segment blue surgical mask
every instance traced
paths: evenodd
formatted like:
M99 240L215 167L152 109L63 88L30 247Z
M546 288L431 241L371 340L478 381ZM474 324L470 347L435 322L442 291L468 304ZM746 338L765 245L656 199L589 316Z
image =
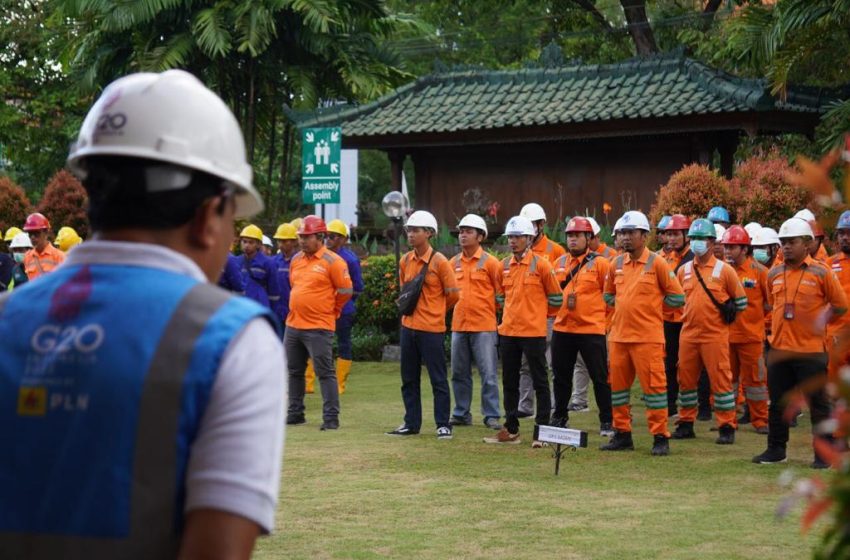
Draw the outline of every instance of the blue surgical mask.
M690 243L691 250L698 256L704 256L708 251L708 245L707 241L698 239L696 240L692 240Z
M754 258L760 263L765 264L769 261L769 252L765 249L754 249L753 254Z
M25 253L21 253L17 252L13 254L14 260L18 263L23 263L25 258Z

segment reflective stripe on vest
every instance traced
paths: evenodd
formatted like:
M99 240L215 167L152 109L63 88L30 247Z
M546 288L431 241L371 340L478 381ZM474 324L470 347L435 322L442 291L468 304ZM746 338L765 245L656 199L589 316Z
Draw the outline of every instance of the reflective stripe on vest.
M645 272L652 270L652 266L657 255L654 253L650 252L647 262L644 267ZM622 272L623 267L624 263L624 255L619 255L615 260L615 268L617 272Z
M189 371L196 343L213 315L233 296L210 284L200 283L190 289L179 303L168 321L156 348L144 379L139 405L136 439L134 444L129 533L124 539L85 537L58 534L20 533L0 532L0 550L6 558L85 558L90 559L137 558L176 558L180 541L176 528L181 511L175 511L177 485L177 445L165 443L174 441L179 428L183 379ZM0 314L8 301L8 296L0 299Z

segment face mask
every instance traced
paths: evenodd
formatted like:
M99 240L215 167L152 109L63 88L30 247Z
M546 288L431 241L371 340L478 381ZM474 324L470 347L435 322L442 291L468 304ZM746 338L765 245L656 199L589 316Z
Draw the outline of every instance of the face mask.
M754 258L760 263L765 264L769 261L769 255L767 249L754 249L753 254Z
M17 263L21 263L24 262L25 257L25 253L17 253L17 252L13 254L14 259Z
M698 256L703 256L708 252L708 248L707 241L703 240L692 240L690 244L691 250Z

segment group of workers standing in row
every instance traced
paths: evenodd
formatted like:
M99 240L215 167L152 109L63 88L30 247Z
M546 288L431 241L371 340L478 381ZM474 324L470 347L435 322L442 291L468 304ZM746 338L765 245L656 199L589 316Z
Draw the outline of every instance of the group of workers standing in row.
M42 213L31 213L26 219L22 229L15 226L8 227L3 237L3 242L7 244L8 253L0 251L0 292L13 290L15 286L20 286L28 281L53 271L60 264L65 261L65 253L83 241L74 229L69 226L63 226L58 232L52 245L49 239L51 226L47 218Z
M531 202L507 222L505 232L512 255L500 261L480 246L489 233L480 216L467 215L458 223L460 254L449 259L432 249L429 240L438 231L435 217L426 211L413 212L405 226L412 250L400 259L401 288L425 272L417 308L401 322L401 376L405 416L402 424L387 435L408 436L421 430L420 363L426 365L434 394L434 415L438 439L451 439L454 426L471 424L472 363L481 374L481 414L485 425L499 432L483 441L495 444L520 444L519 419L533 415L536 425L568 426L570 412L587 410L587 387L592 382L602 436L611 438L599 448L604 451L632 450L631 388L636 377L640 384L655 455L669 455L669 439L695 438L694 421L714 412L717 445L733 444L740 423L751 423L755 432L767 436L766 451L752 459L757 463L785 462L790 423L783 420L784 399L794 389L806 392L816 437L833 438L817 427L831 412L825 391L806 381L828 369L833 380L841 364L828 362L828 352L844 324L850 284L850 212L843 213L836 226L839 252L830 258L822 245L824 232L808 209L783 222L778 232L761 224L731 225L727 210L716 206L705 219L676 215L663 217L655 229L661 247L656 253L648 248L652 228L644 213L628 210L614 225L615 247L608 247L600 238L600 227L592 217L575 217L566 222L566 250L545 235L546 214L541 206ZM448 378L442 350L446 315L451 310L451 382L456 404L451 410ZM500 423L497 362L501 353L504 424ZM812 466L821 469L828 465L816 452ZM701 376L708 390L700 395ZM667 424L672 417L676 422L672 433ZM547 366L553 373L551 389Z

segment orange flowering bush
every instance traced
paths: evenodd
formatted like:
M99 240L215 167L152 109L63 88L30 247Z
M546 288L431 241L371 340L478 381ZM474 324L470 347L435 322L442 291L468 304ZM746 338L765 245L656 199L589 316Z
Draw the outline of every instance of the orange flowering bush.
M396 265L394 256L371 256L361 262L364 285L364 291L357 300L356 326L373 329L388 336L394 340L398 338L398 312L395 302L398 296L398 289L396 277Z
M663 215L682 214L691 217L705 216L713 206L722 206L730 209L732 198L728 181L715 170L709 169L706 165L691 164L685 166L680 170L672 175L666 184L661 186L657 194L657 200L650 212L650 222L654 224L658 222Z
M32 205L23 189L6 176L0 177L0 228L4 234L9 227L14 227L22 228L27 215L32 211Z
M793 169L787 160L776 151L772 151L765 154L759 154L744 161L738 166L730 183L732 198L736 201L734 206L739 222L743 224L754 221L766 226L776 229L786 220L802 208L809 208L817 213L817 209L813 207L814 201L814 194L805 187L791 184L788 178Z

